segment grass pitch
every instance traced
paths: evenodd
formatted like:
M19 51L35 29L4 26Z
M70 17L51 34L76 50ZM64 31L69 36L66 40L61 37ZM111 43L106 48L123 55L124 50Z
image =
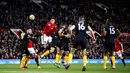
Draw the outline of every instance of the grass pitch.
M82 69L82 64L72 64L68 70L66 70L62 65L60 69L54 66L54 64L41 64L41 69L38 69L36 66L36 64L31 64L27 65L29 66L29 69L20 70L22 69L20 69L18 64L12 65L14 64L0 64L0 73L130 73L130 64L126 64L128 65L124 68L122 64L116 64L116 69L111 69L110 64L108 64L108 68L109 69L105 70L104 71L103 64L87 64L86 69L86 71L85 72L81 71Z

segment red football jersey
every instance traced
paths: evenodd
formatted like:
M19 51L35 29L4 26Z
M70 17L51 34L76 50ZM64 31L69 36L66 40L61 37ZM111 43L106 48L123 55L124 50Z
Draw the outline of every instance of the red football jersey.
M45 26L43 30L41 31L48 36L52 35L51 34L56 32L57 30L57 25L55 24L53 24L49 21Z
M116 52L120 50L121 50L120 43L122 43L118 40L115 40L115 47L114 51L116 51Z
M32 43L31 39L27 45L27 48L32 48L33 46L33 41Z

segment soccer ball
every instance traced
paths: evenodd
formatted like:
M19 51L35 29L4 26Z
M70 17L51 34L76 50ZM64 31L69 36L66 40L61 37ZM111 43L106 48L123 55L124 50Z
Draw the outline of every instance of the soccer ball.
M32 13L30 16L29 14L29 19L32 20L36 19L35 18L35 17Z

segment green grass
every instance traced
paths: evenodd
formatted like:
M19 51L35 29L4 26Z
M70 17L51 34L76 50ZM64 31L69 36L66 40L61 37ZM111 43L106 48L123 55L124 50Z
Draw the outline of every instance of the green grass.
M29 69L25 69L23 70L19 69L19 65L17 64L14 65L10 64L0 64L0 73L130 73L130 64L127 64L127 66L125 69L122 64L116 64L116 69L111 69L110 64L108 64L108 69L106 70L103 69L103 64L87 64L86 68L87 68L85 72L83 72L81 71L82 67L82 64L72 64L68 70L65 70L63 66L59 69L60 68L56 68L53 64L41 64L41 69L37 69L36 64L31 64L27 65L29 66Z

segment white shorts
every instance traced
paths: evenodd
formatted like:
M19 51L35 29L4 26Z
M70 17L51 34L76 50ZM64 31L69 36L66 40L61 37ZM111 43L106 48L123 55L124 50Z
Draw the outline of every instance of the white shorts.
M35 48L28 48L29 53L31 54L36 53L34 49Z
M45 35L47 34L43 34L41 37L41 44L45 44L53 42L52 41L52 37L50 36Z
M116 51L118 52L114 52L119 56L117 57L122 57L122 55L121 51Z

